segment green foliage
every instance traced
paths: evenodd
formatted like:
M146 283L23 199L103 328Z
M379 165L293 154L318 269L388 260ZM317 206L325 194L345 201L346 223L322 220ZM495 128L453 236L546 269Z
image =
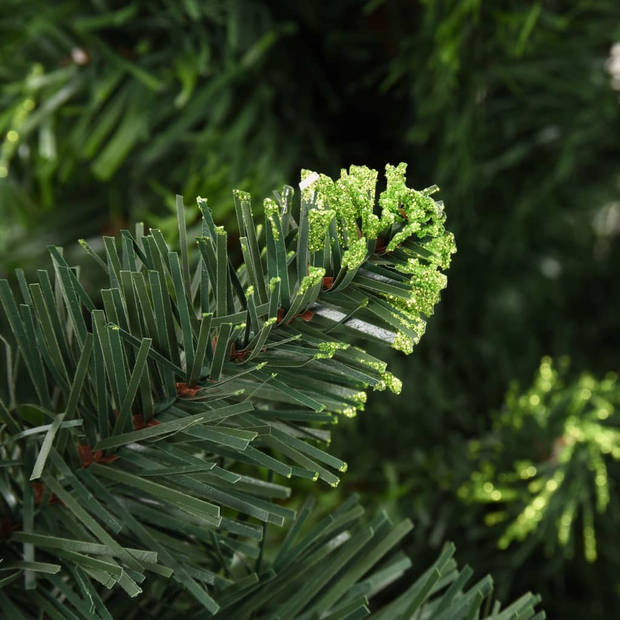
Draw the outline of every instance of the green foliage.
M421 343L412 359L393 362L394 372L404 379L402 398L369 399L372 414L355 419L355 432L334 436L338 451L359 463L347 478L345 489L361 490L374 503L412 517L416 523L410 550L417 557L424 557L429 545L439 547L446 537L455 541L462 557L493 572L502 596L528 588L542 589L551 618L606 617L609 609L617 607L620 558L615 551L616 508L613 499L604 515L595 515L599 562L584 563L578 550L570 563L564 560L561 546L553 558L529 548L530 538L500 554L496 545L502 526L484 527L484 508L459 501L455 492L472 474L467 442L490 433L493 412L501 407L508 386L515 380L525 386L543 355L570 356L575 372L587 371L598 377L618 366L617 339L620 290L616 282L620 259L618 239L618 178L620 109L610 50L620 38L618 2L471 3L465 2L384 3L375 14L392 44L393 55L382 63L383 91L367 95L374 133L391 142L368 146L377 157L384 149L402 155L415 179L437 182L450 209L450 226L460 246L450 271L450 286L434 318L434 328ZM351 120L349 136L356 127L369 126L358 119ZM616 485L613 467L609 476L612 497ZM526 455L532 446L528 443L521 446Z
M300 516L291 529L271 567L262 580L253 588L246 583L230 591L229 597L235 601L224 609L221 617L240 618L259 612L258 617L318 617L335 618L364 617L371 615L368 601L405 574L412 561L404 554L397 553L370 574L361 579L383 554L397 543L412 527L407 519L394 527L383 513L365 524L360 518L363 511L353 496L303 537L297 536L299 524L310 514L310 503L305 503L300 512ZM399 595L380 608L374 607L372 616L376 618L408 618L417 615L442 619L465 619L476 613L489 620L544 618L544 612L534 613L539 597L527 594L504 609L497 601L490 612L480 612L484 599L491 600L492 580L487 576L465 590L465 585L473 574L469 567L458 569L453 558L454 546L447 543L432 565Z
M578 551L570 563L541 553L534 534L500 554L495 547L501 525L484 527L482 505L458 502L455 491L471 476L468 440L489 435L493 416L512 381L527 382L542 355L570 355L575 369L599 376L617 365L618 251L618 178L620 110L618 99L619 6L615 0L539 2L402 1L310 3L232 1L120 3L6 1L0 4L0 135L9 175L0 181L0 270L7 274L10 266L32 267L44 246L83 237L99 252L98 233L126 226L125 215L144 217L171 236L176 193L208 195L221 223L235 210L226 188L237 185L262 195L302 166L336 172L345 162L405 160L417 187L438 182L451 209L451 228L459 240L459 254L451 268L450 287L434 319L435 326L406 363L394 358L389 367L403 379L403 398L369 398L370 415L360 416L334 437L334 451L356 466L334 493L347 497L352 490L363 490L366 502L390 507L390 514L412 515L416 523L408 551L419 561L430 563L446 537L455 540L462 558L496 575L502 598L531 588L542 589L553 617L603 617L616 606L620 556L615 556L617 510L613 498L604 514L595 515L599 560L589 565ZM84 284L95 298L102 272L80 261ZM317 208L310 216L319 229L329 216ZM78 260L70 245L64 255L73 266ZM121 131L124 114L137 123ZM615 467L610 463L609 478L612 499ZM325 507L338 501L321 493ZM66 100L66 86L80 85ZM195 210L187 210L188 223L193 223ZM104 91L119 72L119 83ZM146 157L157 146L158 158ZM225 221L231 238L235 226Z
M305 140L311 129L309 111L298 113L310 103L288 93L287 77L295 70L292 56L279 55L280 70L265 79L264 68L273 47L290 39L297 29L295 21L272 17L269 7L246 0L224 3L217 0L177 3L164 1L123 3L25 0L9 0L0 7L2 69L0 75L0 200L3 216L15 222L1 231L2 261L21 266L36 248L23 249L25 227L49 234L37 221L51 212L61 213L62 223L55 227L54 240L96 235L102 228L122 228L128 214L141 215L153 204L174 204L173 187L190 195L210 195L222 215L233 208L227 188L231 181L264 194L292 173L303 143L310 152L325 149L322 139ZM63 211L70 211L72 218L63 218Z
M85 247L109 278L109 287L101 290L103 309L98 309L58 247L50 247L54 274L39 270L39 281L29 284L19 272L20 304L5 279L0 282L0 297L16 346L6 341L6 400L0 400L2 468L0 483L4 544L0 606L5 616L120 617L133 610L118 593L123 590L145 612L168 618L203 610L225 617L364 617L370 613L368 600L402 576L412 562L402 553L385 557L412 527L408 520L394 526L384 513L367 522L355 496L302 534L311 505L297 512L281 503L292 491L274 477L320 479L335 486L347 464L316 445L330 442L327 426L363 407L366 387L398 389L385 364L351 342L375 341L396 345L416 341L445 281L430 276L446 265L454 243L443 227L443 210L428 195L406 188L403 168L388 167L388 188L377 198L382 210L375 217L373 170L352 167L348 180L325 197L306 177L299 206L289 186L276 193L263 225L257 226L247 192L234 192L244 263L236 270L229 261L226 229L216 226L204 199L198 199L203 228L190 252L183 200L178 196L179 249L173 252L158 229L104 238L105 260ZM490 577L465 590L471 570L457 571L449 545L432 566L401 594L372 606L380 617L408 617L417 612L449 618L471 617L492 594ZM502 612L497 604L488 618L532 618L538 598L527 595ZM293 521L274 558L264 559L266 527ZM318 208L333 214L319 232L323 242L311 250L309 213ZM381 223L365 230L364 216Z
M505 528L497 543L501 549L530 535L551 554L558 542L570 557L574 552L574 531L577 519L581 521L584 553L588 561L595 561L597 556L594 513L605 513L611 499L607 464L620 459L620 432L616 410L620 401L620 391L615 373L610 373L600 382L586 372L574 381L566 382L567 360L560 360L559 369L555 369L550 358L544 358L531 388L521 394L515 385L508 395L503 409L496 417L492 433L470 444L471 457L475 459L477 470L459 491L459 496L466 501L493 503L498 508L485 517L489 525L501 524Z

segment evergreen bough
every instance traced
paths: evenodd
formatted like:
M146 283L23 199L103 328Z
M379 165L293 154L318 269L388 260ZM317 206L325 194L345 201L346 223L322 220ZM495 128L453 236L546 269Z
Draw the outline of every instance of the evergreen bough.
M549 357L544 357L532 384L527 390L521 391L515 383L507 395L504 408L496 415L493 430L481 438L470 442L470 454L476 467L470 479L458 491L464 501L486 503L494 508L485 515L485 523L499 531L498 546L504 549L516 541L524 541L516 554L522 562L540 545L548 556L557 555L558 548L566 557L573 558L578 542L575 532L580 525L583 553L587 562L594 562L598 555L595 530L595 515L607 512L620 458L620 432L618 414L620 391L616 372L610 372L600 381L589 373L583 373L574 380L568 378L569 359L565 357L555 362Z
M240 268L232 266L226 230L215 225L205 199L196 201L203 217L201 234L189 244L183 199L178 197L179 248L172 251L159 230L142 228L103 239L104 256L82 244L110 281L94 300L58 247L50 247L54 273L40 269L37 282L28 283L22 271L17 272L18 295L6 280L0 281L0 297L8 325L1 419L0 503L3 543L0 570L0 609L7 618L114 618L138 613L163 618L210 613L219 617L340 618L378 617L491 618L497 619L543 617L533 610L539 598L527 594L504 610L491 602L492 584L489 576L466 589L472 570L455 568L453 545L446 545L435 563L408 586L384 590L404 575L412 561L395 548L412 527L408 520L393 525L384 513L367 520L356 496L350 498L328 516L313 521L311 499L296 512L282 503L292 492L280 479L296 477L336 484L348 465L324 449L330 438L329 425L363 408L367 388L399 390L400 382L361 345L387 344L410 353L439 298L455 243L445 230L443 206L432 198L435 188L418 192L405 185L405 165L387 166L387 186L375 202L376 171L354 165L336 181L315 173L303 172L299 204L288 186L264 202L265 222L257 225L247 193L233 192L243 258ZM289 526L274 550L265 544L266 526Z

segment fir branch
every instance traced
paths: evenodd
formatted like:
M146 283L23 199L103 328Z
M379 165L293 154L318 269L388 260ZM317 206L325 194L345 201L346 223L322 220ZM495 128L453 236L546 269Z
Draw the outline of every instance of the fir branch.
M5 561L10 573L0 606L5 612L15 605L51 613L70 601L73 614L107 617L108 597L100 588L123 590L148 608L151 588L183 589L198 607L235 618L274 612L289 618L317 613L341 618L366 612L366 599L399 576L405 565L401 560L375 583L371 570L409 529L407 522L393 529L384 515L362 525L363 510L352 500L299 541L296 526L274 565L263 561L258 575L252 566L262 557L264 524L283 525L297 514L279 503L291 490L277 481L264 482L261 472L321 480L335 486L347 464L316 445L330 436L320 426L363 408L366 388L399 390L399 384L383 363L355 345L376 341L409 351L419 339L443 285L453 241L444 228L444 210L425 193L406 188L403 165L388 169L388 185L375 216L373 171L354 166L324 192L325 177L312 175L320 184L314 189L305 177L300 206L291 208L289 188L266 211L265 225L257 227L247 194L235 193L244 263L233 270L223 229L216 227L204 200L198 201L204 217L203 233L192 250L186 243L183 202L179 199L180 249L172 250L157 229L148 234L105 239L105 265L111 285L100 292L104 309L98 309L74 271L53 247L54 285L45 296L35 285L18 306L6 280L0 290L20 356L30 373L32 388L24 388L25 403L35 394L40 403L26 414L22 404L1 405L6 424L2 431L4 510L10 534ZM447 550L425 576L391 604L386 613L409 614L424 605L453 604L432 595L458 577ZM485 581L466 594L458 590L459 607L471 612L491 590ZM12 575L21 573L35 595L27 602ZM329 555L331 569L326 574L321 564ZM330 217L310 218L317 211Z
M585 372L575 380L568 381L568 358L562 358L554 364L551 358L544 357L531 386L525 391L520 391L515 383L507 396L503 410L496 414L493 431L470 444L470 455L476 467L470 478L458 491L463 501L486 503L495 508L485 516L486 524L499 531L497 543L500 549L507 549L514 541L527 541L522 545L521 558L525 557L540 545L551 555L558 547L568 558L575 554L577 523L581 524L582 549L587 561L594 562L598 556L594 518L608 510L612 488L608 480L608 469L620 460L620 435L617 412L620 396L616 373L610 373L600 381Z

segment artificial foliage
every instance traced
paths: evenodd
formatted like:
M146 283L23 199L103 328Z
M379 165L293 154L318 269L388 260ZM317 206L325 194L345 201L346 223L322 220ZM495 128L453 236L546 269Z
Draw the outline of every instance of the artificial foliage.
M418 191L406 187L404 165L386 167L387 185L375 200L376 171L354 165L335 182L321 174L303 172L298 203L290 186L265 201L265 221L257 224L247 192L234 191L243 263L236 269L229 258L226 229L215 225L205 199L197 199L203 227L196 239L188 239L183 198L178 196L179 248L173 251L159 230L123 232L120 238L104 237L104 255L97 254L85 241L83 247L110 281L94 301L58 247L50 247L54 272L39 270L37 282L28 283L19 270L15 295L6 279L0 282L0 297L11 331L6 338L6 380L2 402L2 551L0 607L8 617L117 617L142 613L172 618L181 613L211 613L222 617L359 618L373 611L378 618L409 617L416 613L441 618L473 618L491 599L490 577L466 587L473 571L456 569L453 546L446 546L431 567L387 599L376 596L404 575L411 562L405 554L391 552L412 527L408 519L393 525L383 512L368 520L355 496L306 529L312 506L307 502L297 512L284 503L292 489L281 482L294 476L336 485L347 464L327 451L332 423L363 408L367 388L399 390L400 384L383 362L361 348L372 341L409 351L419 339L441 291L455 243L445 230L443 205L431 198L436 188ZM502 611L499 604L486 607L485 618L533 618L537 597L526 595ZM266 528L289 526L275 553L265 545Z
M550 556L559 546L568 557L574 556L576 546L581 547L587 561L594 562L597 558L595 520L606 512L610 502L610 495L615 489L615 475L610 482L609 467L616 473L620 452L620 431L617 408L620 403L620 393L616 373L610 373L601 380L597 380L589 373L584 373L573 380L568 379L568 360L564 358L555 363L547 356L542 361L533 383L527 391L520 391L516 384L508 394L503 408L496 416L492 431L481 439L470 442L470 453L476 468L469 481L459 489L459 496L466 502L481 502L494 507L485 517L487 524L501 530L497 544L503 550L516 541L529 540L520 553L522 558L527 557L526 550L540 544ZM581 545L575 540L580 531Z
M371 414L354 419L355 434L336 434L334 441L340 453L359 462L334 495L357 489L374 504L413 518L416 525L408 552L429 561L446 537L456 543L461 557L493 574L503 597L532 588L541 592L551 618L605 618L619 606L620 556L616 550L618 513L613 491L618 479L615 467L610 467L611 502L605 513L595 514L598 561L587 563L579 549L568 562L560 545L552 558L538 544L531 553L529 537L499 553L496 545L503 526L486 527L483 514L494 507L459 501L457 491L477 466L468 455L469 440L487 436L512 381L527 385L544 355L571 357L573 373L587 372L600 379L609 370L618 370L618 266L620 262L618 188L620 109L617 42L620 38L620 6L616 1L499 2L407 2L374 3L394 55L379 68L355 71L355 75L381 75L381 88L356 100L366 104L352 126L379 128L368 142L369 157L385 149L408 162L417 182L437 182L450 209L450 226L460 246L450 271L450 284L437 311L432 328L411 358L392 360L393 371L404 379L402 396L371 399ZM375 143L376 132L392 141L382 148ZM529 454L531 445L523 434L522 454ZM576 543L581 544L581 523L576 522ZM356 144L349 147L356 157L365 147Z
M17 265L33 276L48 243L66 243L65 260L79 267L85 287L95 299L105 273L71 242L82 236L100 254L99 235L113 233L142 217L173 241L175 193L208 195L231 240L237 231L230 185L262 194L291 177L297 165L334 172L347 161L365 161L376 167L386 160L406 160L416 187L437 182L450 209L450 227L459 241L459 253L450 270L450 282L429 333L406 361L398 353L389 360L391 370L403 379L403 395L371 394L365 415L352 419L334 438L333 450L353 465L341 484L329 494L307 480L307 489L318 490L320 511L361 490L366 504L416 521L405 549L419 563L430 564L446 538L456 542L460 558L495 576L500 598L507 600L530 588L542 593L551 617L604 618L619 604L620 554L616 553L618 509L614 501L615 465L609 465L610 503L604 513L594 512L598 560L588 563L580 550L567 562L563 545L549 558L534 533L499 552L496 544L507 523L485 526L483 515L495 505L460 501L456 493L477 466L467 450L470 439L487 436L510 383L526 384L543 355L570 355L574 371L600 376L617 365L618 264L620 260L618 178L620 112L618 51L620 6L616 0L474 1L340 0L328 3L237 0L130 1L10 0L0 3L0 143L7 176L0 178L0 277L7 277ZM189 227L199 219L198 209L186 209ZM574 523L576 545L582 544L580 515ZM532 448L523 435L523 455Z
M69 242L80 236L97 236L100 231L126 227L129 217L149 215L149 220L174 211L174 188L190 196L204 194L218 202L221 220L234 229L233 205L228 188L231 184L265 194L296 172L297 161L315 162L327 152L326 137L312 129L313 98L290 96L291 79L299 70L290 46L306 52L308 46L293 36L305 27L296 20L308 10L308 21L343 15L343 7L294 9L246 0L173 2L166 0L129 2L9 0L0 6L0 179L1 213L12 221L0 231L0 260L21 267L40 253L24 232L36 228L41 236ZM327 82L319 65L322 53L314 53L304 70L307 85ZM39 224L41 216L56 213L60 218L51 231ZM340 105L338 95L329 107ZM173 224L170 216L160 226ZM97 186L96 196L89 189Z

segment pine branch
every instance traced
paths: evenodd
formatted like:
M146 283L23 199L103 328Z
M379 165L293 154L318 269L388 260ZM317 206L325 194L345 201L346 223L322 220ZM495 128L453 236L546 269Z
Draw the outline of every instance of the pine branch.
M610 373L600 381L586 372L574 380L568 380L568 358L561 358L555 365L550 357L544 357L531 387L520 392L515 384L508 394L503 410L496 414L493 431L470 445L470 454L477 470L458 492L464 501L485 503L495 507L484 517L489 526L499 531L497 545L504 550L516 541L522 542L518 555L522 560L539 545L550 555L560 550L570 559L575 555L575 546L582 546L586 560L593 563L598 556L594 518L608 509L613 488L609 481L611 467L616 467L620 456L620 434L616 412L620 399L616 373ZM575 536L578 522L581 526L581 545Z
M290 496L290 487L262 479L262 472L320 480L336 486L347 464L317 445L330 442L325 426L364 407L365 388L399 390L399 383L382 362L354 344L385 343L409 351L419 339L442 289L454 241L444 229L444 210L429 194L406 188L403 165L387 168L388 183L375 214L375 171L353 166L337 183L315 173L303 176L301 204L294 205L289 187L265 202L265 224L257 227L247 194L234 193L244 263L236 270L231 263L225 230L216 226L204 200L198 199L204 225L192 251L186 244L183 201L179 199L180 248L172 252L158 229L143 237L124 231L120 239L104 238L105 259L94 259L106 269L110 287L102 289L100 310L58 248L51 248L55 279L40 271L38 284L20 279L20 304L5 281L0 282L0 296L30 388L15 384L15 374L9 374L9 394L19 393L17 403L1 404L5 528L10 535L4 567L10 571L0 605L6 611L17 605L61 616L67 599L75 613L109 617L106 589L120 590L150 606L151 581L171 580L211 614L239 605L238 617L275 606L287 617L298 616L321 593L320 610L344 617L364 609L362 589L348 602L347 593L388 549L379 539L405 533L408 525L389 533L385 516L359 529L360 508L349 504L300 544L295 525L273 566L256 574L266 523L282 526L296 514L280 502ZM280 567L302 563L308 568L326 553L334 553L334 571L346 570L340 587L324 591L324 577L318 573L302 587L303 596L271 602L271 580ZM421 583L391 605L410 611L423 603L447 570L439 563ZM380 545L374 561L360 568L366 546ZM296 583L279 577L278 593L286 594ZM489 591L480 585L471 596L472 604ZM336 552L335 535L352 540Z

